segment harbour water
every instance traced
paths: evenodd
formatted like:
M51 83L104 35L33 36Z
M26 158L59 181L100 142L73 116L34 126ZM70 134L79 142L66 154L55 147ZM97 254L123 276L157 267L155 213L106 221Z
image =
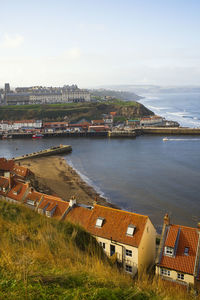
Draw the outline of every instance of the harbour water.
M173 222L191 226L195 226L200 217L199 194L200 196L200 138L189 136L183 138L183 136L170 137L168 142L164 142L162 136L147 136L139 136L135 139L82 138L58 138L31 140L27 139L19 140L0 140L0 155L9 158L37 151L61 144L71 144L73 150L71 154L65 156L66 160L82 175L84 179L100 193L110 201L127 210L149 215L153 222L158 227L162 222L162 218L167 211L170 215Z

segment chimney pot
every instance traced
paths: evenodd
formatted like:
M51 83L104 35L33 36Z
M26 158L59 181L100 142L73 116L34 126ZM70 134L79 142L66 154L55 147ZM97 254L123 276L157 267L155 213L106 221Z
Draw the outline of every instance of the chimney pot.
M198 222L197 224L197 228L200 232L200 222Z
M170 219L168 214L165 214L164 219L164 223L165 225L169 225L170 223Z

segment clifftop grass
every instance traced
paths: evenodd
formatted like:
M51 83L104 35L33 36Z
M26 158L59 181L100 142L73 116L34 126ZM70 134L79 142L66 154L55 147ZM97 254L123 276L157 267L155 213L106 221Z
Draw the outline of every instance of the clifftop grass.
M43 105L35 104L37 105L27 105L5 106L0 106L0 120L12 120L35 119L40 119L50 121L63 120L61 119L66 118L75 122L85 117L87 120L96 119L101 119L103 114L107 114L113 111L117 111L119 116L125 116L123 111L128 109L130 117L148 115L152 114L152 112L139 103L134 101L124 101L116 99L114 100L106 101L94 103L93 102L77 103L71 103Z
M183 293L178 293L178 298L175 296L176 292L170 295L164 286L156 281L150 281L147 276L142 280L134 282L128 275L119 272L115 264L108 260L94 238L89 234L79 227L66 222L60 222L41 216L34 212L24 207L11 204L1 201L0 208L0 299L88 299L99 300L110 299L145 300L150 299L154 300L167 299L192 299L192 297Z

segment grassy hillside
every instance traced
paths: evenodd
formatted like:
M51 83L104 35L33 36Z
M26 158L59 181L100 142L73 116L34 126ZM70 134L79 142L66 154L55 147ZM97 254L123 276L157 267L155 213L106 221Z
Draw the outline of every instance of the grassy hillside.
M125 118L130 117L135 117L149 115L153 113L141 104L133 101L127 102L115 99L111 101L94 103L68 103L62 104L40 105L27 105L5 106L0 106L0 120L13 120L32 119L55 120L61 120L65 118L75 122L76 121L85 118L88 120L94 119L98 119L102 118L102 114L106 114L113 111L117 111L118 116L121 116Z
M69 223L59 222L43 217L28 209L1 201L0 208L0 299L85 299L100 300L109 299L146 300L150 299L154 300L175 299L193 299L186 295L179 293L177 298L177 292L168 295L169 291L156 281L150 282L146 278L135 283L129 276L119 272L114 262L108 260L94 238L92 237L82 229Z

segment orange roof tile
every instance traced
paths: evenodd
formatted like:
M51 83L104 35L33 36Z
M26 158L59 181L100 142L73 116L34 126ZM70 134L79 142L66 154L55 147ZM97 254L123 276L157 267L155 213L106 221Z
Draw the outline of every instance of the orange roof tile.
M176 252L174 257L165 256L164 253L164 248L161 259L159 266L164 267L178 271L190 274L194 274L195 261L197 253L198 237L199 239L198 233L196 228L187 227L183 226L175 225L170 225L166 241L165 242L164 246L168 246L168 242L169 244L173 244L174 238L174 234L180 227L180 234L179 238ZM184 255L184 251L186 247L189 248L189 255Z
M7 188L9 185L9 179L5 177L0 177L0 186L2 190L0 190L0 194L2 195L6 195L6 192L3 191L3 188Z
M168 232L168 234L165 242L165 246L172 247L174 248L175 246L175 244L177 237L179 229L179 227L178 226L174 227L175 226L171 226Z
M28 188L28 184L26 184L19 182L16 181L14 187L8 192L7 197L8 197L15 200L20 201L24 200L23 199L23 197Z
M114 240L124 244L130 245L135 247L139 247L139 246L144 230L148 217L146 216L121 210L111 208L98 205L95 205L93 210L88 224L87 229L93 235L105 238ZM136 227L133 236L128 236L126 233L129 225L133 225ZM98 217L104 218L103 226L99 228L95 225Z
M41 209L43 209L48 205L47 209L45 210L50 211L56 206L57 206L55 211L53 215L54 218L58 218L62 217L62 216L66 210L69 206L69 202L63 201L61 198L52 196L50 195L43 194L43 200L40 204L38 208Z
M25 167L17 165L18 164L15 164L12 169L12 173L13 172L18 176L22 177L26 177L28 175L29 171L29 169Z
M14 164L14 160L8 160L4 158L0 158L0 170L7 171L11 171L12 167L13 169Z
M74 206L69 212L66 217L65 220L69 221L73 223L78 224L85 228L87 230L89 220L92 213L92 210L84 207L78 206Z
M41 199L43 194L38 192L34 190L33 190L29 192L24 201L26 204L27 200L31 200L35 202L41 201L39 200Z

